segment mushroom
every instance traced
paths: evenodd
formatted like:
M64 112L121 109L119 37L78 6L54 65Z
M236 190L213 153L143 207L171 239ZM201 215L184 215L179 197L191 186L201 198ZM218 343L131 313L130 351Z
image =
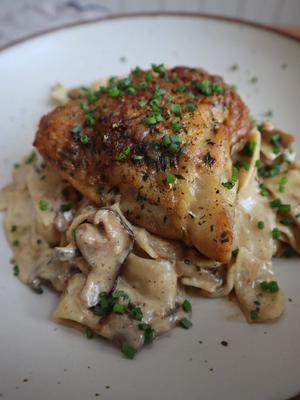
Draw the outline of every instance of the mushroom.
M84 287L81 293L82 300L89 308L94 306L99 302L99 293L109 293L113 288L120 269L133 247L134 235L130 227L120 213L117 208L102 208L95 214L93 224L85 221L76 228L76 243L82 255L91 267L91 271L88 276Z

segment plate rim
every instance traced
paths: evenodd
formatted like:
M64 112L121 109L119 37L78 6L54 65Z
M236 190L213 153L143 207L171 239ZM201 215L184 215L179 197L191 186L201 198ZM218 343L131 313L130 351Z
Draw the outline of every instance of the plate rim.
M1 52L39 37L56 32L66 30L74 27L86 25L99 22L106 22L112 20L131 19L147 17L158 17L162 16L169 17L177 17L188 18L205 19L226 22L230 24L236 24L250 27L269 32L274 33L292 40L300 44L300 37L292 33L270 25L239 18L215 14L179 11L147 11L145 12L119 13L92 18L84 20L67 23L54 27L39 31L11 41L0 47L0 52Z

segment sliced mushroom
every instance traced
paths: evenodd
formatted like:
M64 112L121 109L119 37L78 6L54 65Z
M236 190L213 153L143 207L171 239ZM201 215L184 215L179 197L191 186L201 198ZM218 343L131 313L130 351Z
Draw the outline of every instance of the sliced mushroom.
M99 299L99 294L102 292L109 293L112 289L119 272L120 268L133 248L134 236L133 232L116 210L109 208L102 208L96 214L94 218L95 225L87 222L80 224L76 229L76 243L82 255L92 268L81 294L83 300L88 308L96 305Z

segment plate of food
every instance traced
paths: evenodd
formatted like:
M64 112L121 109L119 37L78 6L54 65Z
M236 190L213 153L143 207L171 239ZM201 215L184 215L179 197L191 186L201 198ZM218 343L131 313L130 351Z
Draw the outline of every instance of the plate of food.
M4 49L0 54L2 89L0 152L1 215L0 248L2 261L0 287L1 340L0 393L4 399L62 398L66 399L130 399L181 398L287 399L299 392L300 349L297 344L300 331L299 257L300 251L300 166L296 155L300 153L298 73L300 68L300 44L296 39L265 28L236 21L198 15L150 14L103 19L49 32Z

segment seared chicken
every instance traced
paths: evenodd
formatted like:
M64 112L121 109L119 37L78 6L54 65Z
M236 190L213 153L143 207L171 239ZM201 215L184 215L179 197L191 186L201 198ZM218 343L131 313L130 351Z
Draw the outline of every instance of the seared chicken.
M98 205L105 205L106 199L104 195L118 192L121 210L131 222L165 238L183 240L188 246L192 246L210 258L225 263L230 261L234 236L234 205L236 197L235 187L229 189L225 182L230 183L232 172L231 147L249 132L251 125L246 107L236 92L223 82L222 78L210 75L201 69L179 67L167 70L162 65L154 66L152 71L142 71L138 68L124 79L111 79L106 86L96 91L81 91L78 97L59 107L42 118L34 143L46 161L58 170L63 177L85 196Z

